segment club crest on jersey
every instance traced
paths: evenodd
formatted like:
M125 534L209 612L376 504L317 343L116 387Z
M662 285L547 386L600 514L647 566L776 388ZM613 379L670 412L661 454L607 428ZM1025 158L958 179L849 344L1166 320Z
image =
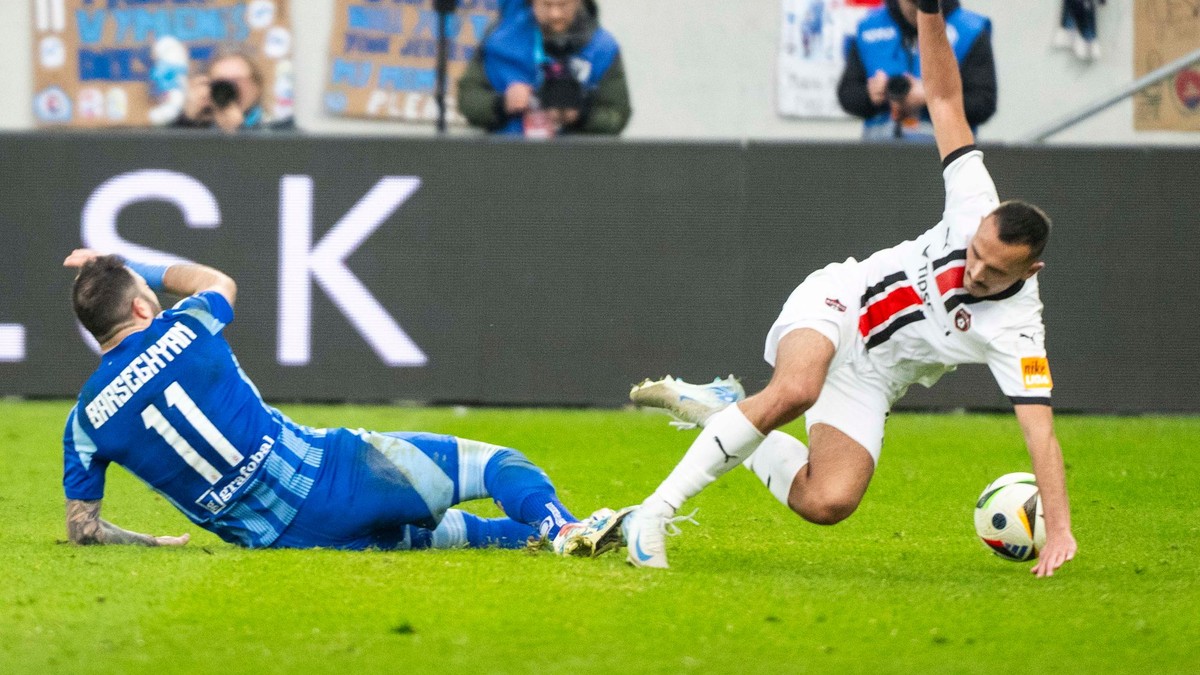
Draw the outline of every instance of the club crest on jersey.
M971 313L964 307L959 309L954 316L954 324L956 329L962 332L968 331L971 327L972 317Z
M847 307L839 300L834 298L828 298L824 301L826 305L838 311L843 313L847 311Z

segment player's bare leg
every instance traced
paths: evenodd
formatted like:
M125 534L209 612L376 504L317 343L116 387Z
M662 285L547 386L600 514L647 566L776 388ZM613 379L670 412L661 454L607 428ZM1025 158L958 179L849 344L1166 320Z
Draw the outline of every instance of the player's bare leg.
M850 516L862 499L874 472L874 460L866 448L833 426L819 423L810 428L811 449L795 437L780 431L772 431L744 465L756 474L776 499L806 520L815 524L832 525Z
M625 521L623 528L629 547L629 561L636 566L667 567L664 536L673 530L673 518L682 504L754 453L769 432L779 426L797 418L813 405L819 395L835 351L833 343L817 330L800 328L785 335L778 347L775 374L766 389L736 405L732 405L709 418L704 429L672 472L653 494Z
M867 449L836 428L825 424L815 424L810 433L810 447L784 432L772 431L746 464L763 482L776 498L808 521L819 524L833 524L847 518L856 508L866 490L874 471L874 461ZM766 389L743 403L747 415L761 428L776 428L795 419L812 407L824 383L833 353L833 344L816 330L803 329L786 334L779 343L774 376Z
M809 461L795 475L790 485L787 506L807 521L817 524L833 525L849 517L857 508L868 487L876 464L867 449L836 428L825 424L815 424L809 432Z
M824 384L835 350L833 343L819 332L813 329L804 328L787 333L779 342L773 376L765 389L738 404L746 417L758 429L765 434L800 417L815 403Z

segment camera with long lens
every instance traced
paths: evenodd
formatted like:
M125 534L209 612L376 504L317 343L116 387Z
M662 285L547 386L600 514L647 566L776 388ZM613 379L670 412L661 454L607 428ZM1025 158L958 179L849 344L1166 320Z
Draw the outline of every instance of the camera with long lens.
M543 66L544 81L537 94L539 100L543 108L574 109L582 109L585 96L582 85L573 75L568 67L560 61L552 61Z
M230 80L213 80L210 84L210 99L214 107L222 110L236 103L239 97L239 91L236 83Z
M891 75L886 82L886 96L889 101L896 103L903 103L911 91L912 87L912 82L906 75Z

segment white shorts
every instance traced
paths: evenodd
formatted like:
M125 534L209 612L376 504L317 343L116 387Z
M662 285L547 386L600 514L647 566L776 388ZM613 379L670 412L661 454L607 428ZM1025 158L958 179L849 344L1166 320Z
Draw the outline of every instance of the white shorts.
M863 446L877 463L881 452L885 422L891 405L902 392L858 358L859 341L857 336L861 299L865 284L856 262L851 258L844 263L835 263L813 273L792 292L767 336L764 354L765 360L774 367L779 343L790 332L806 328L815 330L829 339L836 349L824 385L815 404L805 415L807 430L819 423L832 426Z

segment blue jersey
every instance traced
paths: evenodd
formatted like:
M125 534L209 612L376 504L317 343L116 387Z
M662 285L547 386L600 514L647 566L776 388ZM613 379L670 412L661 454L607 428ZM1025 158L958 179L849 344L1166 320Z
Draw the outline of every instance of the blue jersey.
M112 461L122 465L183 511L192 521L230 542L250 547L269 546L290 523L313 485L325 451L325 432L294 424L285 415L264 403L258 391L240 367L221 331L233 318L233 309L221 294L210 291L193 295L156 317L147 329L130 335L103 356L101 365L86 383L68 417L64 437L64 488L68 499L95 500L103 498L105 470Z

